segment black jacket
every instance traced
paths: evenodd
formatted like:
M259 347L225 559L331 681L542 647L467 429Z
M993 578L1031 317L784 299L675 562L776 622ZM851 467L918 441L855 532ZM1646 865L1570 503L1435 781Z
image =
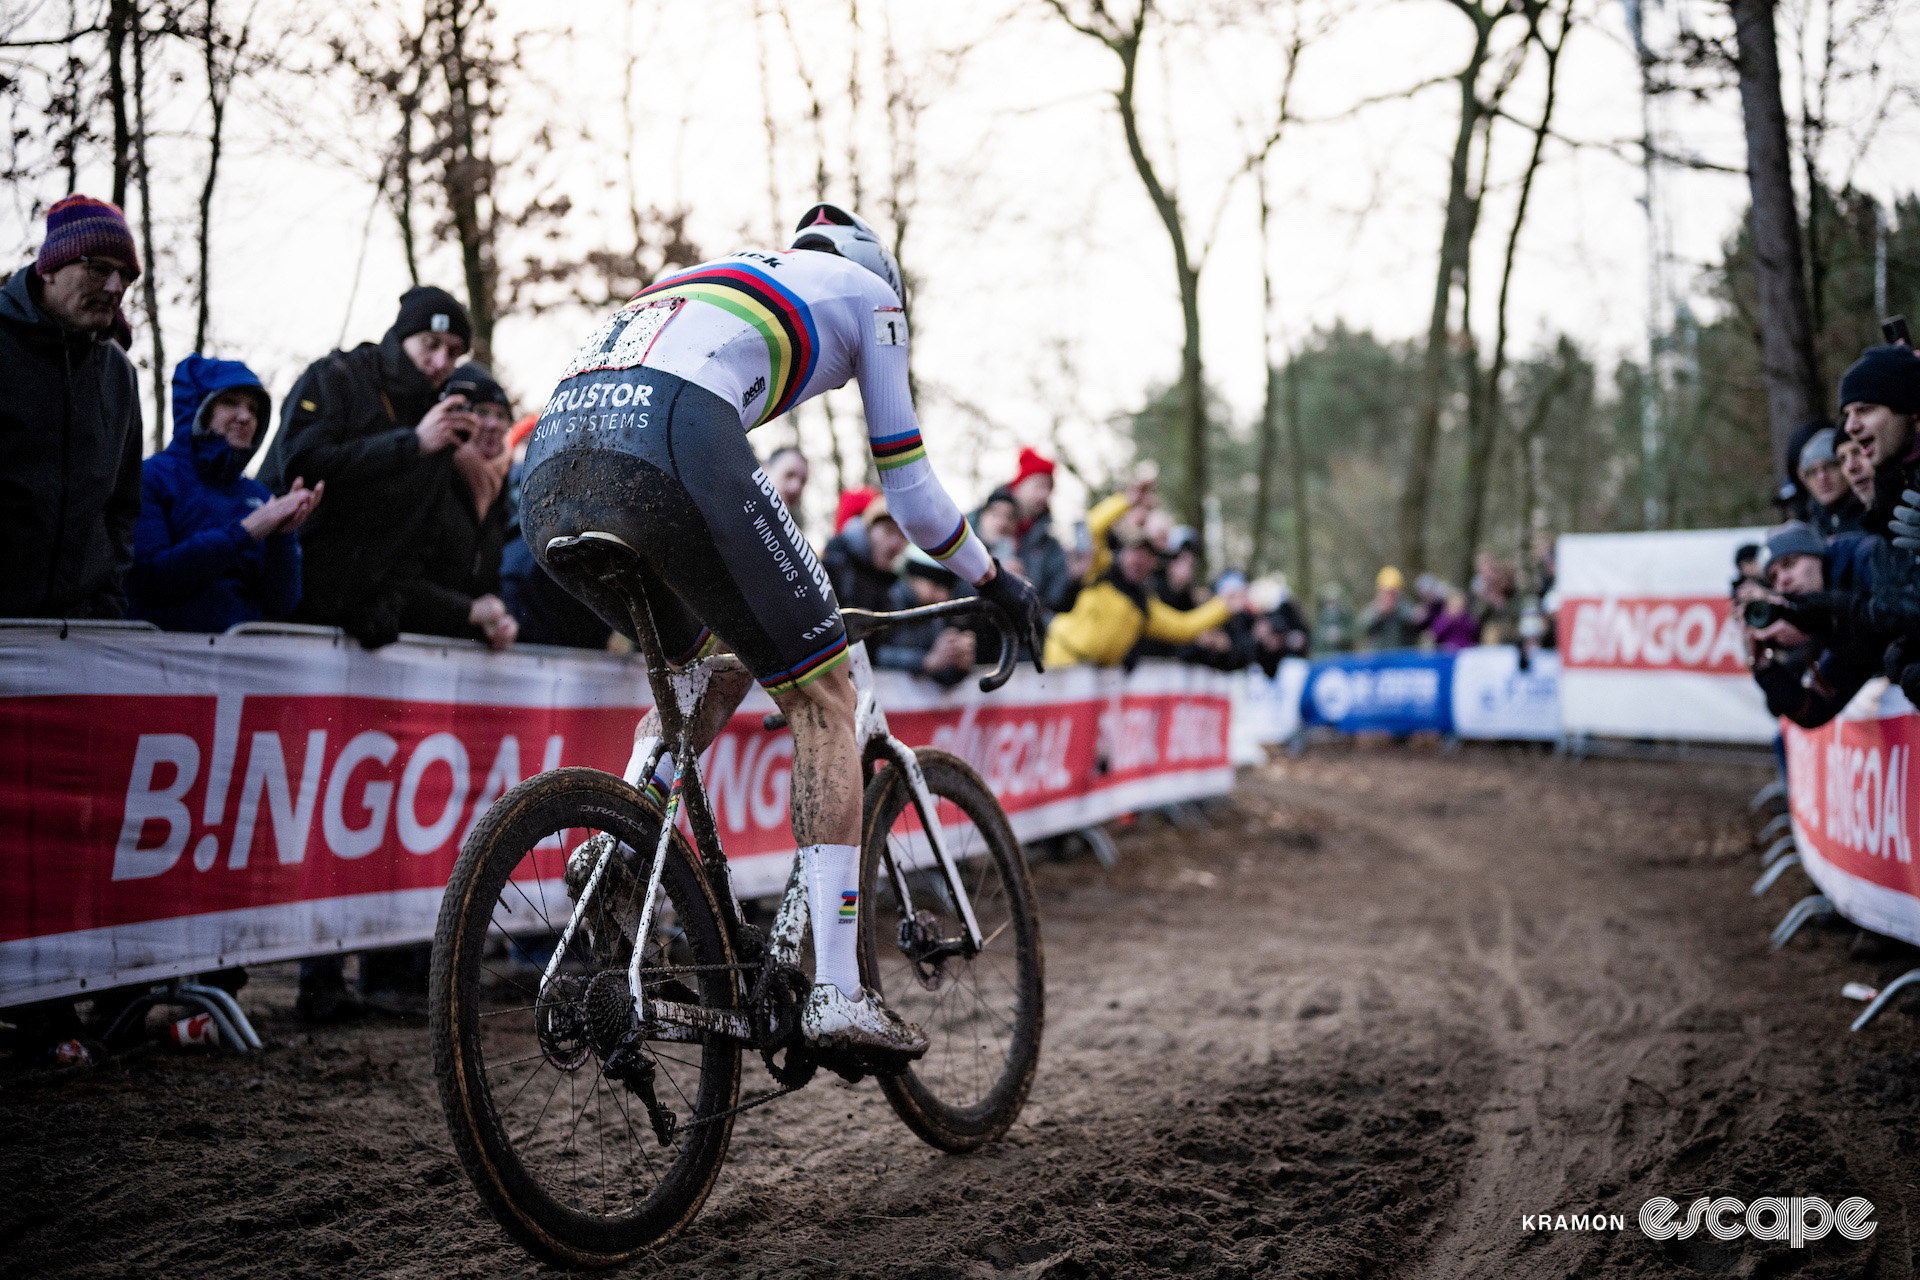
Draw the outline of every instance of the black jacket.
M474 600L483 595L502 595L501 563L509 528L507 493L498 493L484 518L478 513L472 491L457 469L441 493L433 528L428 535L432 548L421 575L410 584L402 618L402 630L449 637L480 638L481 633L467 619Z
M22 267L0 290L0 549L0 617L118 618L125 614L123 579L133 554L133 531L140 505L142 420L136 374L123 348L130 337L121 324L115 332L83 335L66 332L40 305L41 285L32 267Z
M888 610L891 591L897 579L894 573L878 568L873 564L865 529L857 524L852 524L827 542L822 559L839 604L843 607L880 611Z
M402 614L430 557L452 471L451 448L422 457L414 428L438 399L437 390L404 353L399 338L390 332L379 344L365 343L348 352L335 352L308 367L285 398L281 424L258 477L276 492L284 492L296 477L327 484L326 497L302 529L304 591L297 620L345 627L371 648L391 640L400 630Z

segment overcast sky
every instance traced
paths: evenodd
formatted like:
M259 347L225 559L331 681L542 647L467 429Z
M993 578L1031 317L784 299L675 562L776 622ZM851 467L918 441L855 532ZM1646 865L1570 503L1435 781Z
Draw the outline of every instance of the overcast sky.
M830 197L850 202L848 143L861 155L866 215L879 223L887 163L882 58L888 21L909 81L927 101L915 147L919 181L907 263L917 277L915 353L931 454L969 500L1009 469L1017 441L1042 441L1057 418L1080 459L1095 466L1119 455L1105 422L1175 376L1181 330L1168 241L1129 163L1110 95L1120 68L1109 52L1030 5L861 0L856 40L846 0L794 0L801 59L825 100ZM771 241L811 200L816 150L787 29L746 0L628 6L608 0L499 0L503 24L528 38L528 82L517 86L495 153L517 167L514 192L567 193L577 210L566 232L576 244L617 235L630 163L644 203L690 208L693 238L713 255ZM1355 110L1457 68L1469 46L1469 24L1443 0L1349 4L1302 59L1291 130L1272 158L1274 326L1283 343L1338 320L1398 339L1425 333L1457 101L1450 85ZM378 338L406 279L396 231L367 184L378 121L357 118L344 91L274 86L279 109L237 99L217 207L214 354L249 360L277 392L335 342ZM1587 146L1554 145L1536 190L1516 283L1513 330L1523 351L1566 329L1608 358L1644 343L1648 259L1637 148L1642 105L1621 5L1587 6L1564 60L1559 129ZM1201 297L1208 373L1242 423L1256 411L1262 388L1260 254L1252 183L1229 184L1277 94L1279 7L1265 15L1175 27L1142 56L1141 101L1149 148L1178 193L1195 243L1209 242ZM1674 168L1661 179L1681 290L1745 208L1744 177ZM499 373L525 404L537 402L594 319L577 310L507 317L496 336ZM191 80L178 88L155 159L160 234L185 236L202 167L202 115ZM1478 243L1475 327L1485 334L1526 133L1510 125L1497 135L1491 192ZM1903 108L1860 155L1844 131L1827 160L1870 192L1908 191L1917 151L1913 112ZM1670 148L1734 168L1744 161L1736 96L1663 108ZM25 251L40 238L27 191L0 202L0 238ZM763 42L771 65L780 225L774 223L759 62ZM637 48L635 154L625 154L620 94L628 46ZM168 359L191 343L191 310L168 298ZM1515 116L1535 115L1540 83L1531 71L1508 98ZM459 290L456 255L430 253L424 275ZM1865 117L1868 84L1843 86L1842 123ZM864 71L859 115L850 113L846 78L855 57ZM1719 5L1658 12L1663 32L1691 12L1713 18ZM1900 28L1877 52L1884 65L1904 62ZM82 187L105 192L106 174L96 167ZM823 419L804 425L817 454ZM942 51L966 50L952 74ZM265 22L284 0L261 0Z

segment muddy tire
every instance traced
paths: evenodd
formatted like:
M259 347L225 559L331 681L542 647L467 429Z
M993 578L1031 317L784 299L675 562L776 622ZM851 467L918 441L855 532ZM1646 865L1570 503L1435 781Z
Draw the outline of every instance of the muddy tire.
M656 1093L678 1122L670 1144L661 1144L639 1094L603 1076L610 1018L624 1015L626 957L659 828L660 813L617 777L588 769L568 767L521 782L493 805L469 838L453 871L439 915L430 980L430 1028L434 1068L455 1149L480 1196L503 1229L536 1256L562 1266L605 1267L625 1262L683 1229L703 1205L725 1157L739 1085L738 1043L711 1033L700 1043L646 1041L644 1049L657 1068ZM674 834L645 960L651 970L731 964L731 953L709 885L684 841ZM598 832L641 854L615 852L594 898L606 911L584 916L550 985L541 986L548 962L573 911L565 880L567 856ZM733 972L709 971L661 977L675 998L731 1010L739 1005Z
M929 1036L929 1053L901 1073L879 1081L894 1110L917 1135L942 1151L967 1152L1003 1135L1020 1114L1037 1068L1044 1021L1043 954L1025 857L997 800L967 763L944 751L922 748L915 753L935 802L986 945L974 956L929 954L941 942L966 935L956 904L923 838L907 781L897 768L881 768L865 793L862 854L860 963L863 982ZM903 932L902 880L914 919L910 937Z

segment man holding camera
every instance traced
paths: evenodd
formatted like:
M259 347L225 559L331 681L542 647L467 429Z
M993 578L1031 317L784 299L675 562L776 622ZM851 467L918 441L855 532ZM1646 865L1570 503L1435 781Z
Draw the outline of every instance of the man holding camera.
M1765 694L1769 711L1805 727L1818 727L1836 715L1870 678L1880 674L1889 637L1862 620L1874 580L1876 556L1875 540L1861 535L1843 535L1829 541L1806 523L1792 522L1773 531L1768 538L1764 584L1743 578L1735 587L1735 604L1742 612L1754 678Z
M410 592L431 554L439 495L452 483L452 450L473 437L477 422L465 397L440 393L469 347L472 332L466 309L445 290L417 285L403 294L397 319L381 341L330 354L307 368L285 399L281 427L270 448L259 479L278 491L297 476L328 484L328 499L302 531L305 591L295 620L343 627L371 650L396 639Z

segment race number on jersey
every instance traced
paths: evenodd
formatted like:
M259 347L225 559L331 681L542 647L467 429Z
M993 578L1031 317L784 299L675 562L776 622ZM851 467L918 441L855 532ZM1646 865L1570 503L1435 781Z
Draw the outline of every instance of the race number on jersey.
M563 372L561 381L583 372L631 369L641 364L655 339L685 301L678 297L651 301L637 300L626 305L601 325Z
M876 307L873 312L876 343L883 346L904 346L908 344L908 329L903 309L898 307Z

